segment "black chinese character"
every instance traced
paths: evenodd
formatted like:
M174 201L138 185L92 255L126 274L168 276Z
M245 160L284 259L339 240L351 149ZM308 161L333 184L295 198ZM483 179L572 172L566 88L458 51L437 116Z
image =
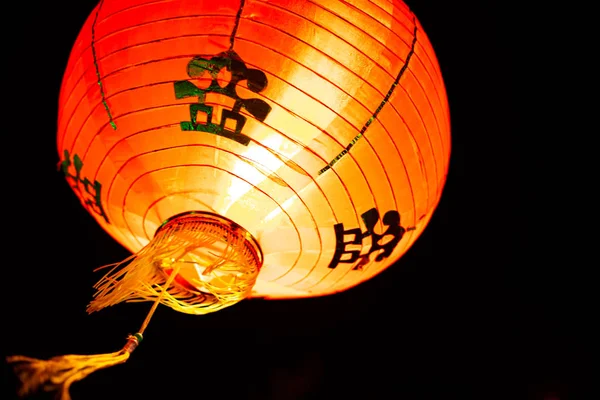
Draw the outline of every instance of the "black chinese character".
M267 78L263 71L247 68L245 64L235 52L228 51L208 59L197 57L193 58L188 64L187 70L189 77L198 78L207 73L211 76L211 84L205 89L199 88L190 81L178 81L174 83L176 99L180 99L188 97L198 97L198 103L190 105L190 121L181 121L180 126L183 131L202 131L226 137L244 145L249 144L250 138L241 132L247 120L240 112L243 108L258 120L263 122L271 110L271 106L261 99L241 99L236 92L236 85L241 81L246 80L248 89L255 93L261 92L267 85ZM220 124L212 123L213 111L213 106L205 104L207 93L213 93L222 94L236 100L231 110L223 109ZM219 72L224 68L231 73L231 79L227 85L223 87L217 81ZM199 112L206 114L206 123L199 123L197 117ZM227 120L234 120L236 129L231 130L226 127Z
M339 263L353 263L358 262L352 270L361 270L369 261L369 256L377 251L378 253L375 258L376 263L390 256L393 251L402 238L405 232L415 228L410 228L406 229L400 225L400 214L395 210L391 210L385 213L382 222L387 228L381 235L374 232L375 226L379 220L379 213L374 207L361 215L366 228L366 232L362 232L359 228L344 230L343 223L334 225L334 229L336 237L336 249L332 260L329 265L329 268L336 268ZM369 250L366 254L361 254L363 242L363 238L371 237L371 245ZM361 249L350 249L346 247L349 245L360 245ZM386 241L382 240L388 235L392 238ZM347 235L351 237L346 241Z

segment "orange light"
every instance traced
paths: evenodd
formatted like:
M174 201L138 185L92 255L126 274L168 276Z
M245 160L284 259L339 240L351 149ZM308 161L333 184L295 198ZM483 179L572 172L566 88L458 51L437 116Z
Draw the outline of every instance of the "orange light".
M373 277L400 258L424 230L440 198L445 181L450 153L450 123L446 92L434 50L420 24L405 4L398 0L307 1L287 0L152 1L148 0L103 0L91 13L74 44L62 83L59 105L57 145L64 173L82 202L104 230L135 254L150 242L159 228L174 216L191 212L218 214L245 229L262 250L262 266L252 293L253 297L288 298L324 295L342 291Z

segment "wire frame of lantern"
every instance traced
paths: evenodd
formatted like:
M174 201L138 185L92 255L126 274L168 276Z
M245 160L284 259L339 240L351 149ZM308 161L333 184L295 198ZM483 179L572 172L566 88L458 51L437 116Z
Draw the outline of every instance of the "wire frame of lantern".
M372 277L398 259L422 232L440 198L448 166L450 143L448 107L442 77L431 45L415 17L402 2L372 1L339 2L241 1L182 2L102 1L90 16L77 39L67 67L61 91L57 142L65 175L100 226L134 254L149 244L164 221L187 212L216 214L245 229L261 249L264 259L251 295L270 298L288 298L322 295L344 290Z

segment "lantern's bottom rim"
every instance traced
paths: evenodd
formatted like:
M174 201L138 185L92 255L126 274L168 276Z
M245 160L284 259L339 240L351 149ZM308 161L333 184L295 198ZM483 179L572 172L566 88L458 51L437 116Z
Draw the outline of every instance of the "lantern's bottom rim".
M178 222L190 218L198 218L203 220L208 223L212 222L225 228L231 232L244 238L249 250L252 252L259 269L261 268L264 260L262 250L256 238L246 229L232 220L219 214L206 211L187 211L172 216L163 221L156 231L154 236L176 221Z
M263 262L263 255L259 244L252 234L234 221L215 213L203 211L191 211L174 215L164 221L156 231L153 242L185 250L184 254L166 256L164 252L152 262L168 278L176 271L176 276L172 277L173 288L167 290L178 299L176 306L179 311L201 314L214 311L233 304L250 296Z

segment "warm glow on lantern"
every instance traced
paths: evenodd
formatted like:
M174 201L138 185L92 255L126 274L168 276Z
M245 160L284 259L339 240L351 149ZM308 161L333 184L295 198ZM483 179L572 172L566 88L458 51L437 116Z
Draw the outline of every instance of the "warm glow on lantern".
M252 296L273 299L319 296L346 290L375 276L401 257L425 229L439 201L445 182L450 154L449 111L443 79L431 44L414 14L399 0L101 0L84 24L70 55L60 92L57 143L62 171L83 205L107 233L132 252L132 257L114 264L95 286L96 294L88 306L89 313L126 301L150 301L154 303L138 331L129 337L121 351L96 355L55 357L47 361L18 356L8 358L24 382L23 394L36 389L55 390L66 400L69 386L95 370L125 362L142 340L144 332L159 302L179 312L200 315L220 310Z
M253 237L264 257L252 296L275 298L317 296L344 290L372 277L401 257L424 229L439 200L445 180L450 151L450 129L446 92L433 49L417 19L401 1L289 1L227 0L215 2L180 0L166 2L103 0L91 14L78 37L67 66L61 91L57 144L67 177L86 207L106 231L135 254L151 243L158 228L178 214L212 212L240 226ZM202 275L195 263L180 271L187 283Z

